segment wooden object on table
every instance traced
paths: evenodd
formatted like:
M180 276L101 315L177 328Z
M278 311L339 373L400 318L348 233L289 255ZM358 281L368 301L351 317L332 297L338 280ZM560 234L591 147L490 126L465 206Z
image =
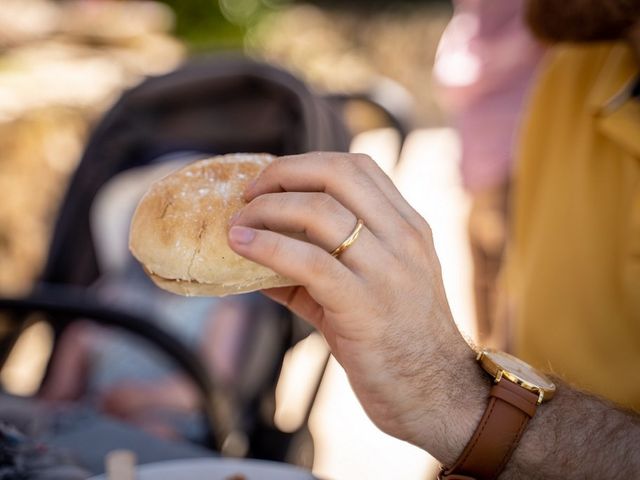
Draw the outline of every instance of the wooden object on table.
M106 475L108 480L136 480L135 466L136 462L136 457L135 453L129 450L115 450L108 453L105 459Z

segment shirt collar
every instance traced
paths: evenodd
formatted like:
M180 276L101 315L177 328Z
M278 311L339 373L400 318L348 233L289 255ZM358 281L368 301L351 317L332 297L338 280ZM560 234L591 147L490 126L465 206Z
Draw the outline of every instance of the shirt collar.
M640 156L640 99L633 98L632 94L640 76L640 67L630 47L622 42L613 46L591 90L588 101L590 109L598 120L598 127L602 133L636 156Z

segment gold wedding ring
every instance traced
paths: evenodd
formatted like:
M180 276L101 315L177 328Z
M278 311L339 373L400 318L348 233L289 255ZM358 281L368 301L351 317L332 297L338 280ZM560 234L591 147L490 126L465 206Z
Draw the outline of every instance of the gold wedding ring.
M333 257L337 258L356 241L363 226L365 222L361 219L358 219L357 223L354 229L350 235L336 248L330 253Z

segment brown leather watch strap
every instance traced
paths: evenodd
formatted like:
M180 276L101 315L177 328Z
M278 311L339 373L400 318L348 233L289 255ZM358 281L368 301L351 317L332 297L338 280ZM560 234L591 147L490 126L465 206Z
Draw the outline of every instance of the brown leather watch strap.
M442 470L438 478L445 480L493 480L500 474L516 447L527 423L535 413L537 406L538 395L519 386L503 377L500 381L491 387L489 404L474 434L457 461L451 468Z

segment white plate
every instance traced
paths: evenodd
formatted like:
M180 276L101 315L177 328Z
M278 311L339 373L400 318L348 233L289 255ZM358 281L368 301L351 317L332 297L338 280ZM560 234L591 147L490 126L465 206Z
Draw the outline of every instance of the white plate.
M234 459L190 459L153 463L139 466L136 471L138 480L225 480L233 475L242 475L248 480L315 480L310 472L290 465L258 460ZM89 478L89 480L107 480L106 474Z

